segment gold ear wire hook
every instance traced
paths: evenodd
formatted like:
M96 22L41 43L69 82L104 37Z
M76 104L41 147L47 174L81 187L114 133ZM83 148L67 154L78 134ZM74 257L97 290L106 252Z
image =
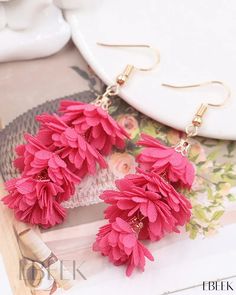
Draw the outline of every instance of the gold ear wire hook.
M152 66L145 68L138 68L140 67L133 66L136 70L143 71L150 71L154 69L160 62L160 53L158 49L146 44L111 44L99 42L97 42L97 45L108 47L126 48L146 48L150 49L151 52L155 54L155 62Z
M151 71L160 61L160 55L159 50L155 49L152 47L148 45L144 44L110 44L99 42L97 42L97 45L108 47L132 48L147 48L155 52L156 59L154 64L150 67L145 68L141 68L135 67L136 66L130 64L126 65L126 66L123 72L116 78L116 82L113 84L108 86L103 94L97 97L93 103L101 107L105 110L108 110L111 103L111 102L110 98L115 96L119 94L120 88L128 79L133 71L133 70L146 71Z
M201 83L189 85L183 85L179 86L163 83L162 86L167 87L178 89L183 89L192 88L201 87L213 84L217 84L223 87L226 91L226 95L222 103L218 104L214 103L207 103L206 102L207 106L218 107L223 106L230 97L231 95L231 91L230 89L224 82L215 80L216 81L212 80L214 81L209 81Z
M183 85L179 86L163 83L162 86L178 89L182 89L200 87L209 85L213 84L217 84L221 86L226 90L226 94L223 101L220 103L212 103L206 102L208 103L202 103L198 110L197 111L193 119L191 124L186 127L186 132L188 137L196 136L198 132L198 128L202 125L202 120L203 116L207 110L208 106L215 107L219 107L224 105L230 97L231 95L231 90L224 82L215 80L201 83L189 85Z

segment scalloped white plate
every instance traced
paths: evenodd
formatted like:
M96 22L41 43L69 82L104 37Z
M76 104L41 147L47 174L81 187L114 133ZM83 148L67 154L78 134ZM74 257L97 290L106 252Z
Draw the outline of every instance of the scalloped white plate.
M196 83L211 80L223 80L231 87L232 93L231 98L223 108L210 108L204 118L204 123L198 133L202 136L225 139L236 139L235 117L236 107L236 2L232 0L205 0L195 1L185 0L177 1L139 0L99 1L91 0L86 2L79 0L78 9L66 11L66 17L71 27L74 42L90 65L106 84L113 83L117 75L121 73L127 63L132 63L142 66L151 65L153 56L149 56L148 52L139 49L125 50L114 48L106 48L96 45L96 41L115 43L147 43L159 48L161 53L161 64L154 71L145 73L138 72L133 74L128 83L122 88L121 97L137 109L149 116L169 126L182 130L190 123L199 105L204 102L220 102L224 94L221 88L214 86L204 87L197 90L191 89L182 91L165 88L160 84L165 83L183 84Z

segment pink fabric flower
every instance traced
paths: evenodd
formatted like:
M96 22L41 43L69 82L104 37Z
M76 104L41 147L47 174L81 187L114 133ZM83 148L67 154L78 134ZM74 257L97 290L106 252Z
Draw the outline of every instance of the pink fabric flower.
M191 213L191 209L192 207L190 202L187 197L175 190L173 186L155 172L146 172L139 168L136 170L140 173L136 174L127 176L127 179L135 184L136 186L141 187L147 191L151 191L163 196L162 197L162 200L167 204L171 211L171 213L177 221L176 224L178 226L182 226L186 224L186 223L190 221Z
M152 261L155 260L151 254L148 249L143 246L143 244L138 241L136 233L132 226L121 218L118 217L111 223L101 227L97 236L96 241L93 246L93 251L100 251L104 256L108 256L110 261L115 265L127 264L126 272L126 276L130 276L135 268L138 268L144 271L145 261L145 257Z
M37 120L43 124L37 137L42 143L49 142L52 149L53 145L57 154L63 159L70 163L71 170L75 172L78 176L82 178L87 174L96 174L96 164L98 163L102 169L107 167L106 162L99 152L90 145L75 129L76 128L69 127L56 115L43 115L37 116Z
M31 177L22 177L20 178L12 179L6 183L6 189L8 190L9 194L2 199L5 205L6 205L13 210L17 219L24 222L29 223L33 225L39 225L45 228L53 226L60 223L64 220L66 213L65 209L59 204L58 200L58 196L63 190L60 186L54 183L49 180L38 180Z
M47 150L47 147L40 142L36 137L31 136L31 135L26 133L24 136L27 143L17 146L16 149L15 149L18 156L14 161L14 164L17 169L19 169L20 172L24 173L24 171L28 171L30 168L30 164L33 160L34 154L38 151L43 150Z
M141 140L138 141L137 144L145 147L137 157L136 159L142 169L151 170L163 175L169 181L174 185L190 189L193 183L195 175L195 171L193 166L191 162L184 156L180 153L176 151L173 147L168 147L162 144L151 136L144 134L141 135Z
M21 172L23 172L25 167L24 158L25 148L25 144L20 144L22 145L18 145L15 149L16 153L18 157L13 161L14 166Z
M38 138L36 138L30 135L25 135L27 142L24 146L19 149L21 153L21 156L15 164L17 164L23 169L22 174L23 177L31 177L38 180L42 180L49 181L61 187L61 190L58 194L58 200L59 202L67 200L74 194L75 190L75 185L81 181L81 178L70 170L67 164L60 156L53 152L49 151L46 147L42 145Z
M77 132L84 135L88 143L92 145L96 149L103 155L108 155L111 151L112 147L114 146L120 149L123 149L125 145L125 138L129 136L124 129L104 110L100 107L93 104L89 104L80 102L70 101L62 101L61 104L60 110L63 114L61 119L70 126L74 126Z
M106 203L111 205L105 210L105 217L112 222L118 217L120 217L128 221L134 217L143 222L144 225L139 235L139 239L151 239L152 241L161 239L165 234L173 231L178 232L177 226L185 224L190 218L191 213L190 210L191 206L188 200L184 196L180 194L169 184L156 173L146 173L140 170L139 174L129 175L120 180L116 181L118 191L112 190L105 191L100 197Z

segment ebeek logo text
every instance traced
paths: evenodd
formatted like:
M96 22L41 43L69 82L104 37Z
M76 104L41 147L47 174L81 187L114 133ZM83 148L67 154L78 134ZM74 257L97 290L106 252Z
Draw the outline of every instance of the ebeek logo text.
M232 283L233 282L225 281L203 281L203 291L234 291L234 289Z

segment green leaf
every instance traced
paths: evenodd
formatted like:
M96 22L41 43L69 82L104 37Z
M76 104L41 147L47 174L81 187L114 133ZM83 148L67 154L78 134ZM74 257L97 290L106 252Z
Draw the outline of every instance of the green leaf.
M192 229L190 232L190 237L191 239L195 239L196 238L198 233L197 229Z
M198 229L194 221L192 219L186 226L185 228L188 233L189 231L189 236L191 239L195 239L198 233Z
M200 207L197 207L193 209L193 215L197 218L202 221L207 221L207 218L205 214L204 209Z
M139 148L133 148L132 146L132 149L128 149L131 151L132 155L136 157L139 153L140 155L140 152L141 148L137 147Z
M207 162L204 161L199 162L197 164L197 168L201 168L201 166L202 166Z
M236 201L236 195L230 194L228 194L227 197L229 201Z
M189 223L185 225L187 226L185 228L187 232L191 230L192 229L192 225Z
M212 217L211 220L212 222L214 220L215 221L219 220L224 213L224 210L220 210L215 212L214 213Z
M193 156L189 159L193 162L195 162L199 156L200 155L195 155L197 156ZM198 164L197 163L197 165L198 165Z
M157 133L155 123L154 125L152 120L142 120L140 123L140 130L144 133L145 133L154 137L156 137Z
M112 104L109 108L109 113L112 114L116 112L119 106L120 105L116 105Z
M217 168L213 169L214 174L215 173L221 171L222 168L218 167L220 168Z
M223 175L221 176L223 181L223 182L227 182L228 183L232 185L230 186L235 186L236 184L236 178L234 176L230 175Z
M227 146L227 150L230 155L234 150L236 147L236 142L234 141L233 141L229 142L229 144Z
M217 203L218 200L221 204L222 200L222 196L219 192L215 194L214 199Z
M209 186L207 189L208 198L209 200L213 200L214 198L214 196L211 188Z
M212 151L207 157L208 160L212 161L216 160L219 152L218 148L217 150Z
M232 170L233 168L233 164L231 163L224 163L221 168L228 172Z
M231 173L230 173L226 175L228 176L228 178L232 179L236 179L236 175Z
M210 139L204 139L200 142L203 142L201 143L208 147L213 147L217 145L218 144L218 140Z

